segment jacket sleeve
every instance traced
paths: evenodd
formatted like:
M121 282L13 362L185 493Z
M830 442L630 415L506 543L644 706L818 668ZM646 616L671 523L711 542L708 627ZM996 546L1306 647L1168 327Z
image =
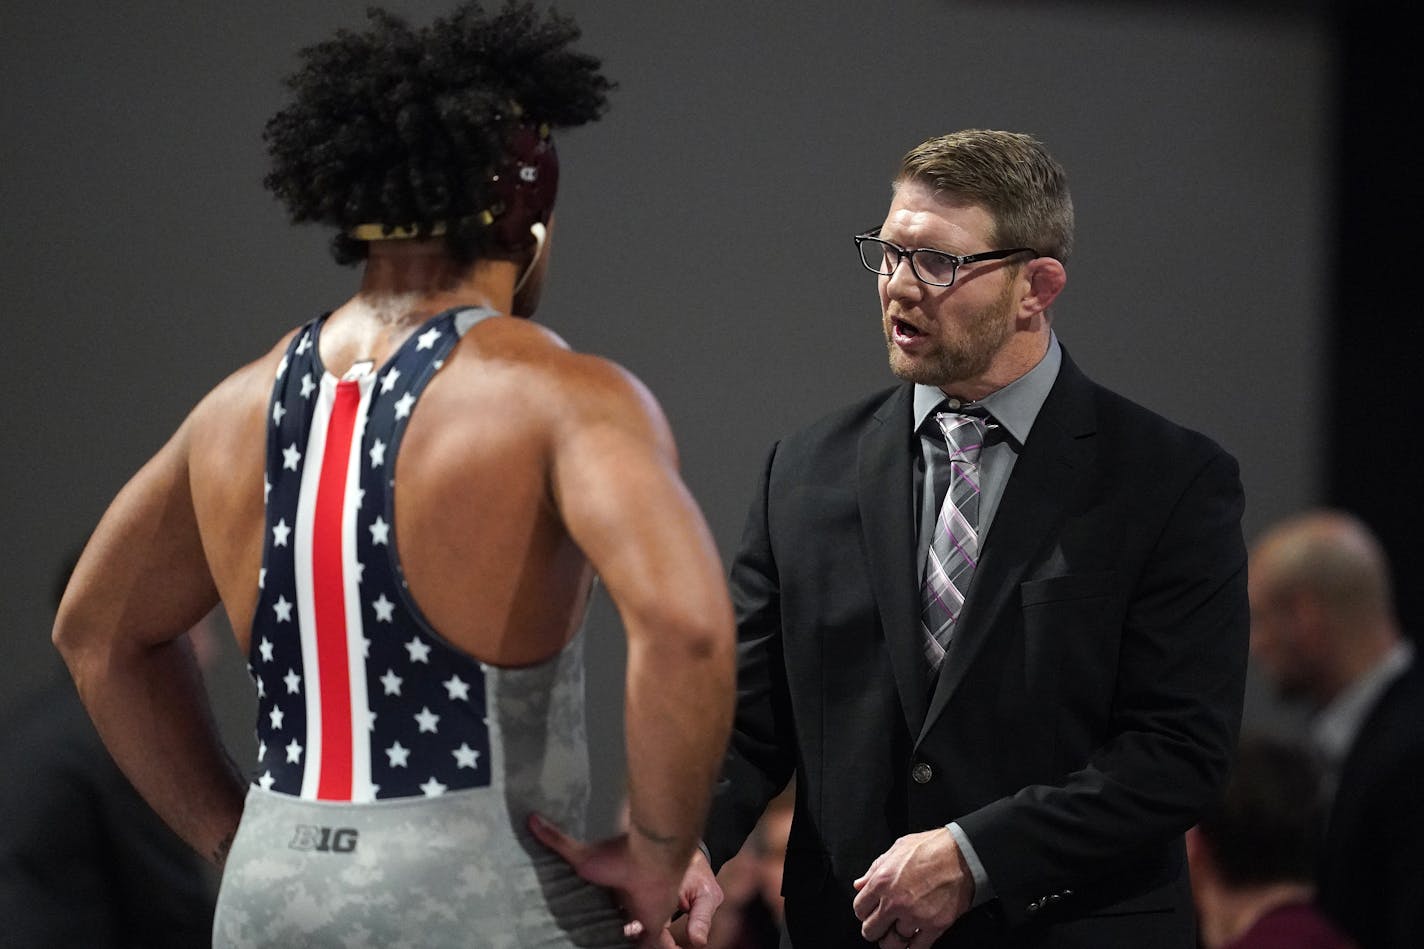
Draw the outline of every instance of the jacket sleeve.
M782 655L780 590L770 531L770 492L777 445L769 453L730 575L730 586L738 627L738 672L736 712L727 758L711 804L705 840L714 869L737 853L769 801L787 785L795 766L795 739Z

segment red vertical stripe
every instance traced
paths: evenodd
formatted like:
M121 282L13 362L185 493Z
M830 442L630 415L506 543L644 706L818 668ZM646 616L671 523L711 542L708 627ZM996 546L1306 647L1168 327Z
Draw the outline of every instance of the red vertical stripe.
M319 688L321 713L321 759L319 763L318 799L350 801L352 788L352 719L343 568L344 517L346 506L346 486L353 432L361 396L358 382L342 381L337 384L333 410L328 425L313 521L313 590L319 682L307 686Z

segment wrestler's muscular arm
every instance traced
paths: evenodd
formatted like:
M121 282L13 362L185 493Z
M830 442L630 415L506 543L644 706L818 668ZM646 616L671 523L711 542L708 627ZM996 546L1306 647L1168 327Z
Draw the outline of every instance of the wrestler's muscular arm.
M68 665L82 699L115 761L158 814L196 850L221 866L241 814L247 784L223 748L210 712L202 678L184 634L219 602L204 554L190 491L188 448L192 419L127 484L108 509L79 560L55 621L53 640Z
M620 612L628 640L625 717L631 824L627 838L605 843L601 856L536 823L536 832L592 880L606 872L629 875L620 883L609 877L594 880L622 889L629 915L653 935L660 932L675 904L677 887L701 833L711 789L725 753L734 701L734 622L721 562L702 516L679 477L673 440L656 402L635 379L603 360L570 354L560 377L567 394L550 450L553 499L569 531L598 572Z

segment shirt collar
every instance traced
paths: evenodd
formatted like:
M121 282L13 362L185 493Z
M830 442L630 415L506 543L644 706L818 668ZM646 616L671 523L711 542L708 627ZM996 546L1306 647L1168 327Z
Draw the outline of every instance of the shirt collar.
M1057 377L1062 363L1062 350L1054 332L1050 331L1049 345L1043 358L1024 375L980 400L976 404L985 408L995 421L1020 445L1024 444L1035 420ZM946 399L945 395L938 387L916 384L914 388L913 407L914 431L918 431L930 414L938 409Z
M1342 692L1317 715L1311 726L1311 734L1316 747L1332 767L1338 767L1343 761L1370 712L1389 685L1411 665L1414 653L1413 643L1401 639L1373 669Z

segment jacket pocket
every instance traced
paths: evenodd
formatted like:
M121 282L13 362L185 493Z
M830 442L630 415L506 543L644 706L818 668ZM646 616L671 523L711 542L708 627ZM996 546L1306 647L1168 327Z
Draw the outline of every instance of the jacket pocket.
M1040 604L1090 598L1109 595L1113 592L1117 576L1112 570L1093 573L1065 575L1023 582L1020 586L1021 606L1026 607Z

